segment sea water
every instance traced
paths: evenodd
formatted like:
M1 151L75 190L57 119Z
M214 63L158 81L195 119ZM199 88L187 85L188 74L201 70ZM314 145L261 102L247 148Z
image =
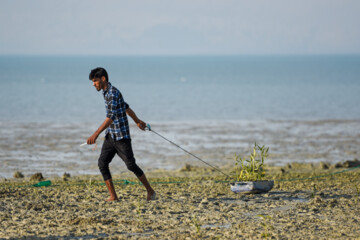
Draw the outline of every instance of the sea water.
M108 70L110 82L121 91L125 99L140 116L149 121L212 120L316 119L360 119L359 97L360 83L360 56L255 56L149 57L39 57L19 56L7 57L1 56L0 60L1 82L0 121L36 122L40 121L51 122L92 122L96 119L102 119L104 115L102 95L98 94L87 77L91 69L100 66L104 67Z
M359 156L358 140L360 113L360 55L324 55L318 56L125 56L118 57L102 56L0 56L1 87L0 92L0 177L10 177L15 169L29 174L40 169L52 174L61 174L66 171L76 174L85 173L97 173L97 159L99 149L78 148L97 128L105 118L104 100L101 91L97 92L88 78L90 69L101 66L108 70L110 82L122 92L125 100L141 119L151 124L172 140L177 141L207 160L221 166L233 152L246 152L254 141L271 146L273 154L269 161L280 163L291 161L338 161ZM188 161L196 161L155 136L138 130L132 124L133 147L140 165L150 168L176 168ZM121 160L115 167L124 170Z

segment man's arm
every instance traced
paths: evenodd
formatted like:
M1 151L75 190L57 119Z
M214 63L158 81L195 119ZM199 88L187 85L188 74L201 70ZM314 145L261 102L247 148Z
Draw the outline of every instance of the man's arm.
M127 115L129 115L134 121L141 130L145 130L146 124L146 123L139 119L133 110L129 107L126 110Z
M102 132L106 129L112 124L113 120L107 117L100 127L98 128L92 136L88 138L87 143L87 144L91 144L90 145L95 143L96 141L96 140L101 133Z

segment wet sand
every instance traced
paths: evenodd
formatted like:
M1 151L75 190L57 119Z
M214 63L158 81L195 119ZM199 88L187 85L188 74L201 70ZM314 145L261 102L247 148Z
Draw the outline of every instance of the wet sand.
M59 178L51 178L52 186L36 188L23 186L31 184L27 178L21 179L0 180L0 239L91 239L95 238L114 239L261 239L266 237L276 239L356 239L360 237L360 168L338 174L332 175L322 178L297 181L278 181L282 179L291 179L317 176L344 170L336 168L325 169L324 165L294 164L289 166L267 168L267 179L276 179L274 188L269 193L244 195L231 192L228 182L220 182L226 178L208 168L189 166L180 170L158 170L146 173L158 195L158 199L150 202L145 201L146 194L143 186L139 184L130 173L114 177L116 189L120 198L120 202L103 202L109 195L99 175L86 175L71 177L66 182ZM232 175L231 168L222 168L226 172ZM129 183L125 185L123 179L128 179Z
M270 155L266 163L278 165L285 165L296 161L301 162L317 163L322 161L332 163L359 158L360 146L360 120L342 120L294 121L266 120L268 121L228 121L198 122L157 122L151 125L154 130L207 162L217 166L233 165L232 157L235 153L247 155L253 146L254 142L270 147ZM99 174L97 162L100 153L103 134L98 140L98 147L93 151L91 146L80 147L98 126L94 124L70 123L66 124L46 123L0 123L0 178L11 178L14 171L20 171L27 177L41 169L45 177L61 175L66 171L72 175L93 174ZM203 166L203 164L151 132L139 130L135 125L130 125L134 154L140 167L146 170L163 169L175 170L187 163L194 165ZM126 166L117 156L111 164L112 173L119 174L127 172Z

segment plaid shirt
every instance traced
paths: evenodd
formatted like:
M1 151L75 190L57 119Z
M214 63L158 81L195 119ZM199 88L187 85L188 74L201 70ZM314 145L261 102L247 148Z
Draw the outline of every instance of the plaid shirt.
M106 116L114 121L106 130L104 135L109 134L116 142L122 139L130 139L130 132L126 110L130 107L124 100L120 91L116 88L112 86L110 82L108 82L108 88L105 90L103 90L103 93L105 101L106 112Z

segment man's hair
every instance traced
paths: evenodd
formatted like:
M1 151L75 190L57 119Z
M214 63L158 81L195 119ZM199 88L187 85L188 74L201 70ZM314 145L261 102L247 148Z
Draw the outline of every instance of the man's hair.
M106 81L109 81L108 77L108 73L107 72L104 68L100 67L98 67L96 68L91 70L90 74L89 75L89 79L92 80L95 78L100 78L104 76L106 79Z

